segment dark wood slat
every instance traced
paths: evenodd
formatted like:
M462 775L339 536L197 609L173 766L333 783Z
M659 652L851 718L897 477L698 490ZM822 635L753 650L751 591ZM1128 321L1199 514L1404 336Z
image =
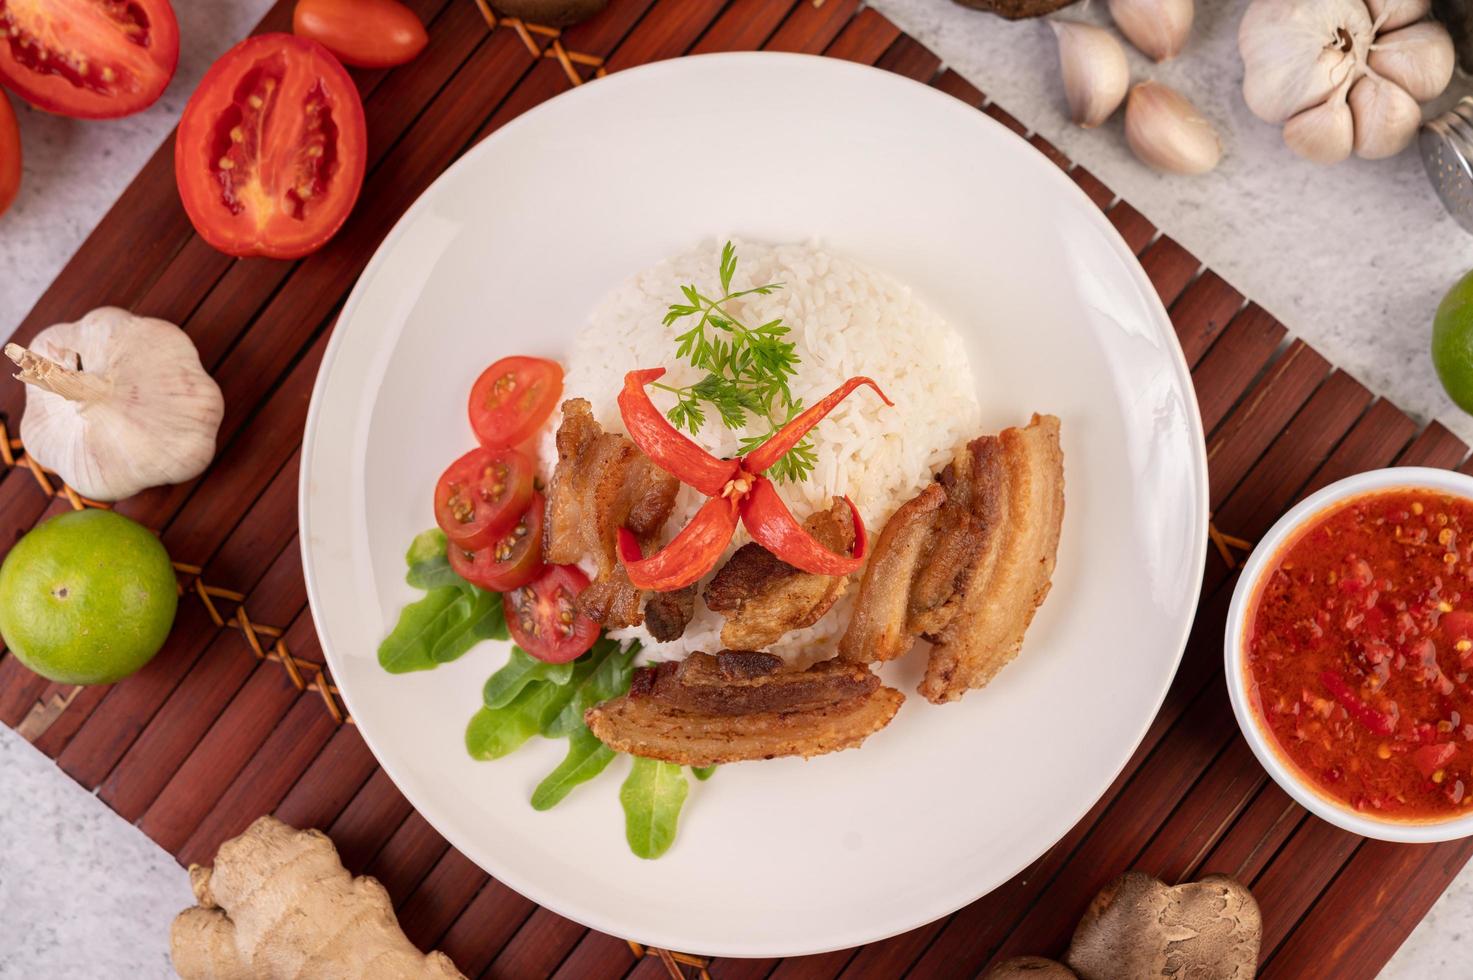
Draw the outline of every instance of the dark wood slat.
M631 964L632 957L626 941L602 933L590 931L578 943L553 976L558 980L617 980L625 974ZM712 964L711 972L714 980L727 980L726 968L744 962L737 960L719 960Z
M1200 874L1224 873L1250 883L1256 879L1303 819L1305 812L1277 786L1265 778L1263 786L1238 819L1211 850L1199 867Z
M1140 259L1142 266L1157 292L1164 306L1170 308L1196 275L1202 264L1199 259L1173 240L1163 235L1150 244L1142 253Z
M1234 739L1183 799L1171 819L1171 833L1158 833L1133 865L1170 883L1190 880L1202 862L1252 802L1267 778L1245 741L1239 737Z
M734 0L693 48L691 54L697 54L724 51L754 50L763 46L797 4L806 0Z
M962 76L953 70L947 68L932 83L934 87L975 108L980 106L985 102L986 98L984 94Z
M1037 150L1060 169L1067 173L1074 164L1058 148L1035 132L1027 139Z
M790 16L768 42L764 49L774 51L819 53L835 38L859 8L859 0L831 0L821 5L815 5L805 0L797 5Z
M490 879L482 869L456 849L448 847L434 866L399 908L398 916L401 926L410 940L422 949L434 948L458 915L477 895Z
M873 8L864 8L850 21L831 45L823 51L826 56L867 64L873 64L899 36L901 31L895 25Z
M781 960L769 976L773 980L823 980L838 976L853 958L856 952L853 948L808 956L792 957Z
M1220 340L1193 369L1193 381L1197 392L1203 427L1206 432L1212 433L1255 378L1267 366L1286 334L1285 329L1257 306L1249 306L1230 323Z
M1018 120L995 103L989 102L983 109L984 114L995 120L1018 136L1026 138L1029 130Z
M1273 860L1251 885L1263 916L1262 957L1269 958L1294 925L1349 859L1363 839L1310 816L1302 822Z
M1244 297L1211 270L1205 270L1183 293L1171 307L1171 317L1186 358L1190 365L1195 366L1216 339L1219 333L1232 319L1244 305Z
M449 849L449 845L419 813L412 810L392 834L370 864L367 873L380 880L395 900L396 907L401 906Z
M876 62L874 66L923 82L929 82L935 78L941 67L941 59L927 48L907 35L901 34Z
M685 52L708 27L723 7L725 0L687 0L679 4L658 4L647 14L638 31L634 32L607 61L606 68L612 72L628 66L638 65L679 56Z
M382 768L375 770L361 789L333 821L328 830L336 845L345 866L359 873L365 873L370 863L412 812L412 807L394 785Z
M1156 228L1135 208L1123 200L1117 202L1107 213L1107 217L1121 235L1132 252L1139 255L1153 239L1156 234Z
M377 769L377 763L355 725L343 725L338 727L322 751L316 756L274 810L278 819L298 828L326 828L340 815Z
M1442 468L1457 468L1469 454L1469 447L1438 422L1433 420L1418 436L1416 440L1398 460L1397 466L1424 466Z
M589 931L586 927L542 908L536 908L495 957L482 959L477 950L490 950L493 944L476 939L472 947L459 956L451 953L461 970L469 976L504 977L548 977L553 975L560 965ZM481 918L495 918L502 917L485 914Z

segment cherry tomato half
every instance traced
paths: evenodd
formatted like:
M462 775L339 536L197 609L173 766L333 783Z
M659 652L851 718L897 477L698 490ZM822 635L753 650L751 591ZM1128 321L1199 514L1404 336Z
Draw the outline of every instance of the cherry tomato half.
M484 549L469 552L451 542L448 546L448 560L454 571L468 582L489 591L504 592L527 585L543 572L542 541L545 501L542 495L534 493L528 508L514 527Z
M507 622L513 641L533 657L549 663L564 663L575 659L591 647L599 635L599 625L578 611L576 601L579 594L589 586L589 580L576 566L552 565L531 584L506 593L503 599Z
M413 11L396 0L298 0L293 16L293 33L322 43L345 64L368 68L386 68L403 64L415 58L426 46L428 37L422 23Z
M451 541L465 551L478 551L489 546L515 526L527 509L532 499L535 464L528 456L513 450L475 449L456 460L440 477L434 492L434 508L437 523Z
M16 117L7 95L0 89L0 215L4 214L18 194L22 171L22 159L20 137Z
M318 249L337 232L351 211L362 185L367 155L366 128L362 104L353 80L327 49L314 41L285 34L266 34L249 38L227 52L210 68L186 107L178 128L175 158L176 179L184 206L197 231L210 245L229 255L298 258Z
M505 358L494 363L482 373L473 386L469 397L469 415L472 428L480 442L487 447L509 447L519 445L535 435L557 406L563 390L563 370L557 362L544 359L518 356Z
M116 118L141 111L159 98L176 71L179 53L179 29L169 0L11 0L0 5L0 81L38 109L76 118Z

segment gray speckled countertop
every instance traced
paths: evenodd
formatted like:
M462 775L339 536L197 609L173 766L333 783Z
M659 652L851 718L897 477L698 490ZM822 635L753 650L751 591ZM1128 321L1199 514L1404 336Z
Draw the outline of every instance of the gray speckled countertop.
M877 6L1021 120L1099 176L1161 228L1343 368L1420 419L1437 418L1473 442L1473 420L1450 406L1433 374L1426 352L1431 313L1446 288L1473 263L1473 243L1441 212L1414 153L1373 164L1355 162L1324 170L1298 160L1242 105L1235 37L1241 2L1199 2L1198 23L1186 53L1174 63L1157 67L1132 54L1136 78L1156 77L1181 89L1221 129L1228 152L1219 170L1201 179L1167 178L1138 166L1124 145L1119 116L1097 131L1076 130L1063 116L1053 39L1037 21L1012 24L938 0L873 0ZM190 899L185 873L172 859L9 730L0 726L0 978L166 977L168 922ZM26 156L22 196L0 223L0 327L17 323L171 128L206 66L259 19L270 0L187 0L176 4L184 42L179 75L158 105L133 119L82 124L18 107ZM1383 973L1383 980L1436 980L1470 975L1458 946L1473 911L1472 870L1451 888ZM1068 10L1066 16L1104 21L1100 3Z

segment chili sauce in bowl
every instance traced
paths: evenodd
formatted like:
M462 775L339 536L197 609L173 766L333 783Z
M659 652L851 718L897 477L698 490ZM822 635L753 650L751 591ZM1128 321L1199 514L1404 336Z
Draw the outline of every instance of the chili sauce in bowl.
M1473 494L1408 483L1408 469L1359 475L1321 491L1285 517L1260 544L1244 573L1229 616L1229 683L1241 727L1265 767L1303 804L1346 829L1390 839L1429 840L1473 834ZM1462 832L1416 834L1412 826L1467 821ZM1429 471L1456 482L1473 484L1466 476ZM1387 825L1407 825L1406 833L1384 832ZM1399 485L1375 486L1380 473Z

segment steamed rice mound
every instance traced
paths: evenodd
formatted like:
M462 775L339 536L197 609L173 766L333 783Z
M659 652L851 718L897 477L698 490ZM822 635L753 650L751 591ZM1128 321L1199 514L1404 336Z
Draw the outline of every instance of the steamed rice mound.
M749 327L782 317L801 360L790 390L811 405L853 375L871 376L896 405L888 409L870 389L858 389L812 431L811 440L819 461L807 480L777 486L798 521L829 505L830 497L849 495L874 536L897 507L922 489L960 443L978 430L979 411L965 347L956 331L900 282L814 245L763 245L736 240L738 263L732 291L775 282L783 286L768 296L754 295L735 300L728 309ZM588 398L598 422L610 431L625 432L615 401L628 370L661 366L668 369L663 382L680 387L698 381L703 373L675 358L675 336L694 322L661 323L670 304L681 300L680 285L694 283L705 296L719 297L718 268L723 242L712 240L651 267L615 289L594 309L566 361L565 397ZM848 619L858 577L845 595L814 627L790 633L770 651L800 663L829 658ZM693 651L719 652L722 618L698 603L695 617L679 641L657 645L642 627L612 633L619 638L640 637L650 660L679 659ZM741 436L766 432L765 419L744 431L726 430L713 410L696 441L719 458L736 455ZM688 522L706 498L684 486L665 532L667 540ZM540 456L548 468L557 460L551 434L559 420L555 415ZM651 390L651 398L662 411L675 403L672 394ZM740 525L728 554L748 540Z

